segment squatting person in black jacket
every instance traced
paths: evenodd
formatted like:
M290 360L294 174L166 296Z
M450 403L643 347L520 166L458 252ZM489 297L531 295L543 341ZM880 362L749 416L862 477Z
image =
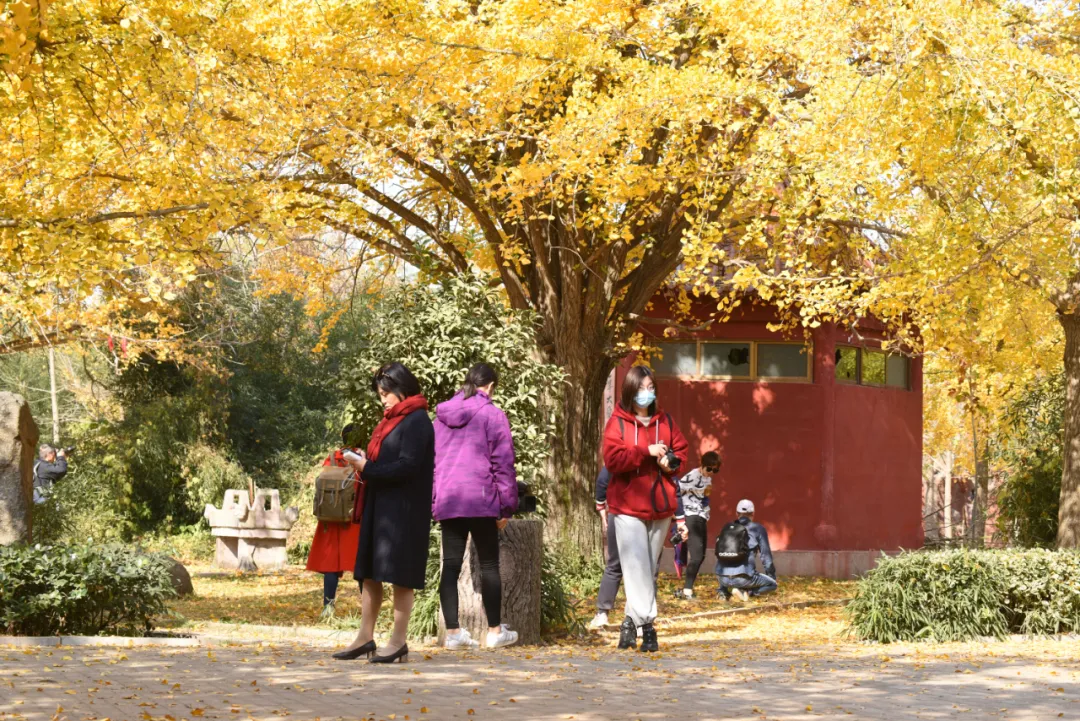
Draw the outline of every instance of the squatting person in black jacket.
M719 583L719 593L730 601L734 597L744 602L753 596L758 596L774 591L778 588L776 572L766 529L753 521L755 509L752 501L743 498L737 505L737 519L724 527L717 540L717 572ZM755 555L760 559L764 573L757 573Z

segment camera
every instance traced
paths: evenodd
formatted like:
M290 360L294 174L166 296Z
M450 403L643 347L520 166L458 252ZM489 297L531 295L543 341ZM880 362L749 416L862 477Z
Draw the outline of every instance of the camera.
M522 482L517 482L518 498L518 513L536 513L538 505L538 500L536 496L532 494L529 485Z
M58 450L62 450L65 454L69 454L74 452L75 451L75 447L71 446L67 447L63 447Z
M671 449L668 449L664 457L668 469L672 472L674 472L678 470L681 464L680 460Z

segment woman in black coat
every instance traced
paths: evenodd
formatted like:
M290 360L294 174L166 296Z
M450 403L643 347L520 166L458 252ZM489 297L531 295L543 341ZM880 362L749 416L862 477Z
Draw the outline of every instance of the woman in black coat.
M354 576L363 580L361 628L352 645L334 657L348 660L368 655L373 664L407 660L407 630L416 590L424 587L428 554L434 462L434 430L427 412L427 403L413 374L399 362L379 368L372 381L372 388L379 396L384 408L384 417L373 432L366 454L354 462L365 484L359 545ZM394 627L388 645L377 650L374 641L374 627L382 603L384 582L393 585Z

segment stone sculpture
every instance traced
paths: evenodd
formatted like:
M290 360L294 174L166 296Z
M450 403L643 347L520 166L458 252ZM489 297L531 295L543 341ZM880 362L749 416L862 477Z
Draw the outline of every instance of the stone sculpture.
M215 563L218 567L245 571L277 569L287 565L286 543L289 530L298 518L300 512L294 507L281 509L279 491L275 489L257 489L253 503L249 503L249 492L245 490L227 490L221 510L207 503L204 515L210 524L213 535L217 537Z

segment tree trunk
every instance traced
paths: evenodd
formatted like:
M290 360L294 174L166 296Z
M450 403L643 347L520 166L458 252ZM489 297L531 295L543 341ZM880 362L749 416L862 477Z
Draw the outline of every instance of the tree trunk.
M500 575L502 582L501 621L519 634L519 643L532 645L541 642L541 573L543 549L543 522L537 519L513 519L499 535ZM480 569L478 555L470 536L461 573L458 580L458 603L460 627L467 630L473 638L484 644L489 623L482 602ZM439 644L445 641L445 620L440 607L439 620Z
M548 497L547 538L557 544L564 544L587 557L602 553L604 545L598 516L595 512L595 481L601 465L600 446L603 395L608 376L614 364L599 352L591 357L586 349L577 349L582 354L569 363L562 364L568 375L560 405L557 430L549 463L549 478L553 481Z
M48 350L48 362L50 382L50 392L52 423L52 442L54 446L58 446L60 442L60 427L58 407L58 401L55 366L55 356L54 349L51 345Z
M953 480L954 456L950 451L948 454L948 462L944 477L944 496L943 500L944 510L944 537L951 540L953 537L953 525L954 521L952 492Z
M1063 468L1062 473L1057 544L1059 548L1080 548L1080 314L1059 312L1058 317L1064 330L1065 341L1064 364L1066 387L1066 397L1064 419Z
M985 457L975 462L975 495L972 510L972 516L970 532L970 543L973 547L982 548L985 544L985 535L987 512L989 501L988 497L989 491L989 469L988 462Z

